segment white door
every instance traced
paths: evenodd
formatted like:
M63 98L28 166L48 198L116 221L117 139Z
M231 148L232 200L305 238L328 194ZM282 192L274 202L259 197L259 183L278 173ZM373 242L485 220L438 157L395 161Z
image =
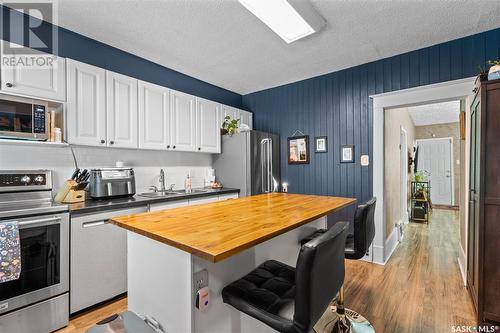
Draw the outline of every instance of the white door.
M189 151L196 151L196 109L195 96L173 90L171 90L170 100L171 102L171 120L172 142L172 150Z
M429 173L431 200L433 204L444 205L453 205L453 196L452 163L453 158L452 153L452 138L438 138L440 139L417 140L418 148L419 146L418 157L418 171L423 170L427 171Z
M106 85L107 89L106 98L107 104L106 108L107 120L107 142L110 147L138 148L138 127L137 123L138 119L137 90L137 79L132 78L124 75L107 71L106 74Z
M197 118L196 116L197 124L196 128L197 148L198 151L212 153L220 153L221 149L220 120L220 104L218 103L200 98L197 98Z
M141 81L139 81L139 147L149 149L171 149L170 112L170 89L157 85Z
M65 58L61 57L56 57L52 58L52 55L48 55L44 53L32 50L42 55L46 55L55 61L51 62L47 62L47 66L41 67L15 66L1 66L1 75L2 81L1 90L6 92L47 99L62 101L66 100ZM3 46L2 48L2 56L3 54Z
M105 74L105 70L94 66L68 59L67 62L67 90L68 94L66 118L67 120L67 133L68 141L73 144L89 145L94 146L106 146L106 127L105 82L106 78Z

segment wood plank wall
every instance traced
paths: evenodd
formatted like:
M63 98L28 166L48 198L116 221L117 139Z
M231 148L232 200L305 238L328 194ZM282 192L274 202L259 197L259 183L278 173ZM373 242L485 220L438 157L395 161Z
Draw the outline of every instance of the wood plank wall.
M365 167L360 166L360 156L364 154L372 155L372 133L373 107L370 95L474 76L478 73L480 67L487 68L486 61L499 58L500 38L500 28L478 34L335 72L293 83L257 92L243 96L243 107L254 112L254 127L259 130L274 132L281 135L281 152L282 180L289 182L289 192L299 193L352 196L361 201L369 199L372 195L372 165ZM300 130L310 136L311 162L307 165L288 165L286 153L286 138L292 135L295 130ZM339 159L339 147L344 144L355 144L355 164L340 164ZM314 153L314 137L328 135L328 153Z

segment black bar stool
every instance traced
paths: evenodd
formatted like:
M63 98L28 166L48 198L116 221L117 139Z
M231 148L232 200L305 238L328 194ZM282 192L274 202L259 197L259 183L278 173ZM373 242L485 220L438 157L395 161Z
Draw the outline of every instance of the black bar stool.
M372 243L374 238L375 232L374 215L376 203L376 198L373 198L365 203L358 206L355 213L354 220L354 233L347 236L345 251L345 259L358 260L364 257ZM366 333L375 332L369 321L357 312L350 309L344 309L344 291L342 286L337 301L337 313L339 319L334 327L333 332L361 332ZM302 244L306 244L313 239L326 233L328 229L319 229L315 232L301 241Z
M339 222L320 236L302 245L295 268L274 260L267 261L242 278L226 286L222 291L223 301L239 310L261 321L279 332L292 333L306 333L311 332L314 325L319 320L330 303L335 297L343 284L345 272L344 259L344 250L347 234L348 222Z

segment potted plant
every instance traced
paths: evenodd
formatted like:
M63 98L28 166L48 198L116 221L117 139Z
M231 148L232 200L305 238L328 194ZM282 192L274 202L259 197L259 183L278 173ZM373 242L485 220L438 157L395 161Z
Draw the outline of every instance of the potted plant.
M238 124L240 121L240 119L232 119L229 115L224 118L224 121L221 128L221 134L223 135L227 135L231 136L237 132L238 128Z
M487 64L492 65L489 70L488 73L488 80L493 80L500 79L500 60L493 60L495 61L489 60Z

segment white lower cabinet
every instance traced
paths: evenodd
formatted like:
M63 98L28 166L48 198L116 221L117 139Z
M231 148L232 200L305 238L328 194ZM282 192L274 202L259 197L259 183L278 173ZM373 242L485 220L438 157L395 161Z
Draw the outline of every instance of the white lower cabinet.
M70 313L76 312L119 295L127 291L127 237L126 230L112 224L108 223L108 219L117 216L141 213L147 211L146 206L131 209L107 211L107 212L71 217L70 290Z
M179 207L188 206L189 203L188 200L180 200L176 201L158 203L153 203L149 205L149 211L154 212L154 211L158 211L175 208Z
M221 201L232 199L236 199L239 198L239 194L237 193L232 193L228 194L225 194L219 195L218 200Z
M215 202L219 200L218 197L218 196L213 195L215 196L201 197L197 198L189 199L189 205L194 205L210 203Z

